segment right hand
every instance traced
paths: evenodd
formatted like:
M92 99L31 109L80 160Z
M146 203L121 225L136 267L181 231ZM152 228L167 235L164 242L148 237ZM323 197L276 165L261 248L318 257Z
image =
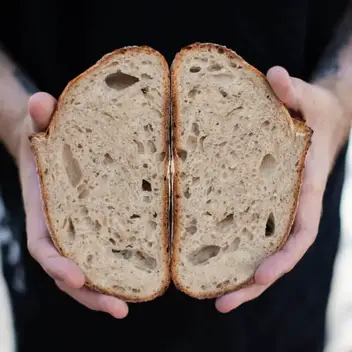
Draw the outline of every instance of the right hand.
M85 280L84 274L74 262L60 255L52 243L46 225L44 215L42 209L42 202L39 184L37 176L34 158L30 148L28 137L31 133L40 131L46 129L53 113L57 101L50 95L46 93L36 93L29 99L28 106L29 116L27 121L23 125L17 163L21 179L23 200L26 214L26 225L28 249L31 255L41 266L45 272L53 278L59 288L74 299L90 309L97 311L102 311L110 314L116 318L124 318L128 313L128 307L126 303L114 297L94 292L84 286Z

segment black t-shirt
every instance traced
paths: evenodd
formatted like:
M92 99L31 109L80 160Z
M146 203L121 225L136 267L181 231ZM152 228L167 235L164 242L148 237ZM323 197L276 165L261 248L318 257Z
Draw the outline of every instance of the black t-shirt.
M172 288L162 297L153 302L131 305L129 318L120 322L104 314L88 310L58 291L53 283L26 252L23 231L23 217L17 183L3 150L0 154L1 164L0 181L10 218L21 238L26 288L25 295L10 287L16 302L16 320L24 350L94 351L137 351L142 347L148 351L227 351L248 352L262 350L279 351L322 351L326 306L335 255L340 231L339 206L344 174L344 149L329 180L324 202L324 212L317 241L297 267L255 301L245 304L231 314L222 315L215 310L213 300L200 301L189 298ZM224 0L220 2L184 1L169 3L162 1L63 1L21 0L9 2L1 9L0 40L7 50L41 90L47 91L57 97L69 80L93 64L105 53L126 45L148 45L160 51L170 64L177 50L196 41L217 43L229 46L264 73L273 65L283 65L292 75L308 80L332 34L334 27L346 6L347 0L336 0L328 6L319 0L239 0Z

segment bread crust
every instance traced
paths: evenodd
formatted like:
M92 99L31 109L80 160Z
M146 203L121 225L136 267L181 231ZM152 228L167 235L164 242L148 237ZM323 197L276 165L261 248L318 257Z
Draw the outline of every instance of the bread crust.
M62 103L72 87L87 75L101 66L114 57L118 57L127 53L132 54L144 53L157 56L161 61L166 79L165 78L163 86L164 92L162 114L162 133L163 147L166 154L164 162L164 187L162 196L163 200L162 221L162 247L164 259L165 272L165 276L160 288L157 292L151 295L142 297L136 297L131 295L119 294L106 288L95 285L86 278L85 286L95 291L113 296L130 303L146 302L154 299L164 294L171 281L170 268L170 257L169 252L170 248L169 237L169 210L170 194L168 175L169 177L169 157L168 134L170 119L170 86L169 67L163 55L149 46L130 46L115 50L105 55L93 65L68 83L58 99L56 106L49 124L45 131L33 134L29 136L30 146L34 155L43 203L43 210L49 234L55 247L61 255L69 258L69 256L60 244L59 234L55 232L53 225L53 220L47 206L48 193L43 178L44 175L43 168L40 163L39 152L37 144L41 139L46 139L54 132L59 119L59 113Z
M264 74L247 62L233 51L224 46L211 43L195 43L182 48L176 55L172 63L171 70L171 92L172 112L173 144L174 166L172 203L173 201L173 231L171 267L171 278L176 287L181 291L194 298L201 299L212 299L243 288L255 282L254 275L245 282L240 284L233 284L223 288L209 292L195 292L185 287L180 279L178 275L179 252L180 242L180 199L179 160L177 156L177 151L180 138L179 130L180 120L180 113L178 103L178 99L177 88L179 84L180 68L184 54L191 51L196 52L203 51L216 52L225 55L230 59L236 59L240 61L244 67L254 72L258 77L266 82L270 88L270 86ZM273 96L277 99L288 122L292 127L295 132L299 132L305 134L305 149L300 158L298 170L298 180L294 192L294 203L290 211L290 220L286 230L286 233L280 244L276 248L274 252L279 251L285 244L288 238L295 219L302 182L306 156L311 144L311 139L313 132L304 122L292 117L283 103L282 103L272 91Z

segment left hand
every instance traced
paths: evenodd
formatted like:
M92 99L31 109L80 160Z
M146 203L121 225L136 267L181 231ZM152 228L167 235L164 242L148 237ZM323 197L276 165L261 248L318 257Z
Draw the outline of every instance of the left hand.
M260 295L282 276L292 270L313 243L317 235L322 211L322 201L328 177L337 155L348 136L350 127L350 120L336 96L329 90L319 85L310 84L294 77L290 77L286 70L280 67L272 67L267 74L267 78L275 93L278 97L288 108L300 113L306 121L307 125L313 129L312 143L307 155L300 198L294 225L287 242L279 252L265 259L256 271L253 284L217 299L216 306L219 311L225 313L234 309L245 302L255 299Z

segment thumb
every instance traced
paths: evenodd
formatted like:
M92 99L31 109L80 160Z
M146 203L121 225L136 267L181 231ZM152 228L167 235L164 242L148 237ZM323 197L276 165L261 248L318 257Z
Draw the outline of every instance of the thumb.
M274 92L281 101L285 104L287 108L294 110L294 111L304 113L305 111L305 102L310 102L313 97L314 100L314 92L311 85L300 79L292 77L291 78L289 74L284 68L277 66L270 68L267 74L267 78Z
M28 102L28 110L30 115L36 131L41 131L46 129L48 125L52 115L55 109L56 103L56 99L48 93L43 92L39 92L31 96Z

